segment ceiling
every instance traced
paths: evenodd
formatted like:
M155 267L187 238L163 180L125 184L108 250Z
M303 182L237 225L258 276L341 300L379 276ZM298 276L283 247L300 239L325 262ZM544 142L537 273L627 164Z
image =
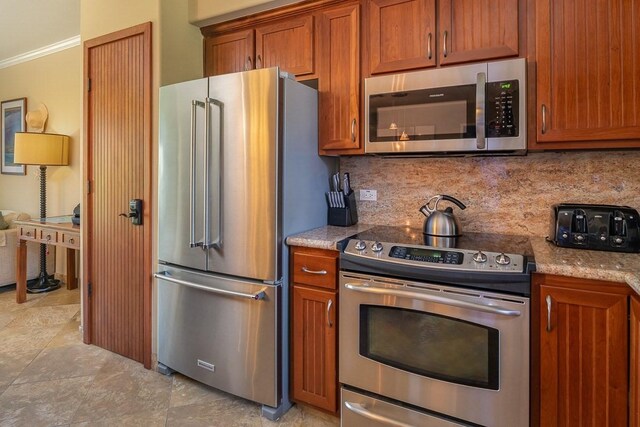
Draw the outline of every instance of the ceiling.
M79 35L80 31L80 0L0 0L0 62L46 47Z

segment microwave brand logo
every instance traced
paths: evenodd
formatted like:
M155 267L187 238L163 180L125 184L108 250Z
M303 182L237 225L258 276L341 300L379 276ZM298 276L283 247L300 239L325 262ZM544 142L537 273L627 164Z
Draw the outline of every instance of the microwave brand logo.
M429 97L432 98L439 97L443 97L445 96L444 93L441 93L437 94L430 94Z

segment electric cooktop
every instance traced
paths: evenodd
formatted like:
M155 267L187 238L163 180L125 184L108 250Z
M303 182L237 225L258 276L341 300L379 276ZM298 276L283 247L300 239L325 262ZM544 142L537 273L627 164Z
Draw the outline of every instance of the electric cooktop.
M439 237L423 235L422 230L405 227L378 226L353 236L344 241L340 260L341 270L386 275L392 277L431 281L439 283L473 288L494 290L523 295L530 295L530 273L536 269L528 236L475 233L465 233L459 237Z

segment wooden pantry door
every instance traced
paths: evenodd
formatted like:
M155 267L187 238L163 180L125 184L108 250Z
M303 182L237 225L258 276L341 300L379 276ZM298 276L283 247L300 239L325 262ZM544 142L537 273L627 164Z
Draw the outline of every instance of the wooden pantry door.
M83 251L84 290L83 295L83 336L85 343L90 343L143 363L146 368L151 366L151 123L151 22L140 25L84 42L84 74L85 80L84 113L85 208L82 225L84 234ZM142 225L135 225L120 213L128 213L130 199L143 199Z

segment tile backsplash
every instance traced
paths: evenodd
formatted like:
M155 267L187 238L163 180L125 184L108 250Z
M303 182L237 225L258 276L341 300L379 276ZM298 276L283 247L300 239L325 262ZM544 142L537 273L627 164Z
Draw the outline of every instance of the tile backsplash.
M357 193L360 189L377 189L377 201L358 201L359 222L372 224L403 225L422 228L424 217L418 210L432 195L448 194L462 201L468 207L463 212L449 202L441 202L441 207L452 206L464 231L487 232L544 236L548 234L551 205L562 202L626 205L640 210L640 152L634 151L601 152L530 153L526 156L508 157L391 158L364 156L340 158L340 171L350 171L352 184Z

